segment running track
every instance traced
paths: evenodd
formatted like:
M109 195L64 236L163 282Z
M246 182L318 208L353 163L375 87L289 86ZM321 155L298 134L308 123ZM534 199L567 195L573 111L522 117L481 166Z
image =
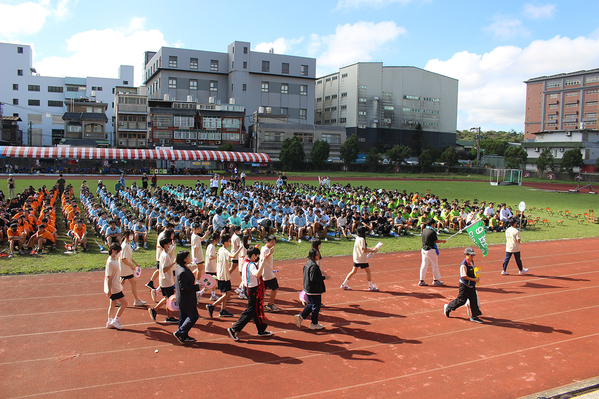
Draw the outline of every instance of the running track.
M499 275L504 246L491 246L488 258L476 257L484 273L479 291L485 325L468 322L465 309L459 309L448 319L442 313L443 304L456 297L458 265L462 258L460 249L441 249L440 268L447 287L417 287L419 252L376 254L371 261L373 275L382 292L367 292L363 272L350 282L353 291L341 291L338 286L352 265L349 257L325 258L323 268L331 275L320 320L327 330L315 333L307 328L308 322L298 331L291 316L299 311L298 292L301 288L301 261L275 262L282 288L276 301L283 312L269 315L273 338L257 338L253 324L248 325L236 343L225 333L233 319L209 319L202 300L199 320L191 333L199 342L186 346L177 344L172 334L176 326L152 323L145 309L128 308L121 319L125 331L105 330L107 301L102 291L103 272L0 277L0 398L27 397L72 398L115 397L237 397L252 398L327 397L488 398L516 398L537 393L599 375L599 269L599 238L522 244L523 261L531 274L519 276L512 262L509 276ZM237 316L242 311L242 301L235 299L230 308ZM141 281L145 282L153 270L145 268ZM142 290L142 298L150 301L148 290Z

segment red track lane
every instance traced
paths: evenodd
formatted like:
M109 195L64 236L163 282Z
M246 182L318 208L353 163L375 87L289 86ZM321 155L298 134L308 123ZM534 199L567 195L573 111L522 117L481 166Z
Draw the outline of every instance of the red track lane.
M350 257L325 258L323 267L330 275L320 320L327 328L319 333L308 330L309 320L298 331L291 316L299 311L298 292L301 288L301 261L276 261L282 286L276 302L284 311L268 315L274 338L255 338L255 327L249 323L235 344L225 331L235 319L208 319L203 298L198 322L191 333L199 342L185 347L175 343L172 333L177 326L153 323L145 309L128 308L122 318L125 331L104 329L108 301L102 293L102 272L1 277L0 287L0 396L4 398L35 396L63 398L175 396L188 397L206 394L222 397L330 397L491 398L517 398L598 376L599 326L599 271L597 265L599 238L522 244L523 265L531 269L529 275L519 276L514 263L509 266L510 276L500 276L504 246L491 246L489 257L476 259L483 272L479 293L485 325L468 322L465 309L459 309L448 319L442 313L443 304L457 296L457 272L462 257L460 249L441 249L440 268L447 287L418 287L419 252L378 254L371 259L373 278L382 292L367 292L363 272L350 281L353 291L343 291L337 287L351 267ZM229 307L236 316L243 310L243 302L235 298ZM154 270L145 268L140 283L145 281ZM146 288L139 288L143 299L151 301ZM124 292L131 299L129 287Z

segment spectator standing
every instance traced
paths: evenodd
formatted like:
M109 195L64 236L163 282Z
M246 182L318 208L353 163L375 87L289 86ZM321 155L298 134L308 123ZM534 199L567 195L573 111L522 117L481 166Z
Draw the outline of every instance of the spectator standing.
M513 218L508 221L509 226L506 231L506 253L503 264L503 269L501 273L503 275L508 275L507 267L512 255L513 255L516 261L517 266L519 270L519 274L524 274L528 272L528 269L524 269L522 265L520 254L520 244L521 240L520 231L516 227L519 221L515 218Z
M15 197L15 183L14 176L11 174L9 174L9 176L7 180L9 196L9 200Z
M427 269L429 264L431 265L433 273L433 285L441 286L444 283L440 280L441 276L438 267L438 250L436 244L439 243L445 243L445 240L439 240L435 231L436 221L430 217L426 222L425 227L422 232L422 251L421 249L422 259L420 273L420 277L419 286L425 286L429 285L424 280L426 276Z

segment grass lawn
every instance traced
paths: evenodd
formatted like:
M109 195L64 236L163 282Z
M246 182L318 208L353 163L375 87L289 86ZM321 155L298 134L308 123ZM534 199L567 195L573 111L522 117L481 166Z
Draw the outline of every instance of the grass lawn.
M549 221L549 226L540 225L522 233L523 241L536 241L584 237L593 237L599 235L599 224L579 223L577 219L563 217L558 214L549 215L544 209L549 207L554 211L568 210L572 214L583 214L594 208L599 214L599 202L596 196L585 194L548 193L519 186L492 186L486 181L461 182L448 180L444 181L367 181L367 177L385 177L385 175L360 174L351 172L351 177L365 177L363 181L351 181L352 186L361 185L375 188L404 190L423 193L427 190L441 198L467 200L492 201L496 203L503 202L513 206L522 201L526 201L527 209L526 213ZM103 269L108 255L98 253L99 249L94 241L93 230L88 226L89 253L63 254L63 240L69 242L63 222L57 226L59 234L59 250L51 254L16 256L12 259L0 258L0 274L30 274L52 272L71 272ZM383 242L382 252L389 252L419 250L421 246L421 238L417 236L410 237L390 238L367 237L368 246L373 246L379 241ZM297 264L302 263L310 247L310 242L290 243L278 240L275 260L299 259ZM353 241L337 241L329 237L329 241L323 243L322 252L325 257L352 254ZM153 230L149 237L148 250L141 249L133 254L134 259L144 267L155 267L155 253L156 235ZM30 185L35 188L53 184L55 180L48 180L23 177L16 175L16 193ZM440 244L441 254L443 248L469 246L474 245L465 233L452 239L446 244ZM487 234L488 244L504 244L505 240L503 233ZM67 182L74 186L76 197L79 197L79 188L83 179L76 179L66 176ZM306 175L306 183L313 184L317 182L315 174ZM87 178L90 188L94 188L98 178ZM159 183L163 184L168 181L166 177L161 177ZM556 224L557 220L564 220L563 227ZM195 182L196 176L189 180L189 186ZM127 185L132 184L132 178L127 178ZM494 247L490 250L504 250L500 247ZM332 173L332 183L336 182ZM178 179L175 184L183 184ZM531 210L531 207L543 209ZM200 180L207 182L207 177ZM109 190L114 191L109 183ZM59 214L58 221L63 218Z

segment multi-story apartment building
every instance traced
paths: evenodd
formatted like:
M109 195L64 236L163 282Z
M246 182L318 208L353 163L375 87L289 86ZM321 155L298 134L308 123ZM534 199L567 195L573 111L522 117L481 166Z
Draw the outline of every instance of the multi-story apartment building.
M61 116L64 122L65 140L72 144L76 144L78 141L87 146L93 141L102 146L109 146L107 134L107 125L108 119L106 113L108 107L108 103L99 102L92 98L79 98L66 101L66 112Z
M316 60L311 58L250 51L250 43L236 41L229 45L226 53L176 48L162 47L156 52L146 51L143 66L143 84L147 86L150 99L164 99L166 94L170 100L185 101L190 95L191 101L207 104L243 104L247 111L245 125L249 125L253 113L261 107L270 107L274 113L286 114L291 122L312 125L314 116L314 87Z
M114 145L118 147L135 148L141 148L148 147L149 132L148 115L148 105L147 88L144 86L138 88L123 86L119 86L115 87L114 108L115 115L113 121L115 132L115 141Z
M56 144L66 137L62 117L66 109L65 103L69 100L94 97L96 101L107 104L111 104L113 100L113 89L117 86L133 86L133 75L134 71L132 66L119 66L118 78L85 77L87 78L41 76L33 67L31 46L22 44L0 43L0 100L3 104L3 116L19 116L22 121L18 122L19 129L24 132L24 136L20 142L25 145L46 146ZM106 133L110 141L114 131L111 123L106 128ZM111 121L114 113L111 105L106 112L107 119Z
M526 86L525 139L534 140L537 133L541 132L574 130L581 129L597 129L599 109L599 68L595 69L537 77L525 81Z
M149 99L149 114L151 130L148 139L149 146L173 146L178 145L192 148L214 149L226 141L234 145L243 144L245 128L244 123L245 110L243 106L234 104L198 104L189 97L189 101L155 100Z
M388 148L398 144L409 145L415 128L418 124L422 126L425 138L430 146L437 148L455 145L455 137L457 121L458 80L414 67L385 66L377 62L361 62L338 69L339 71L316 79L315 104L315 124L347 127L348 134L357 133L361 143L365 148L382 143Z

